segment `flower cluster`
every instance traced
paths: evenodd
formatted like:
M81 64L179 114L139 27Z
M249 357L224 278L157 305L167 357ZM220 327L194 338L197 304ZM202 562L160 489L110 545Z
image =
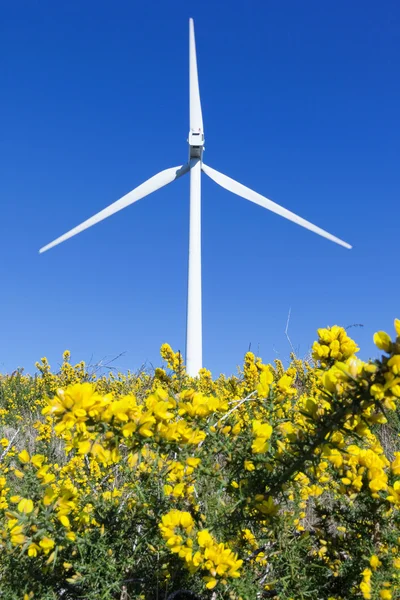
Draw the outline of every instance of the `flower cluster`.
M212 589L217 585L219 578L225 583L228 578L240 578L240 571L243 561L223 543L217 543L213 537L207 529L195 530L194 522L190 513L177 510L173 510L162 516L162 521L159 526L162 536L172 553L178 554L185 562L189 571L194 573L199 570L209 573L202 576L207 588Z
M324 328L318 329L319 340L314 343L312 348L313 352L313 358L321 363L321 366L326 367L331 361L342 361L347 359L354 355L359 349L354 341L349 337L344 329L336 325L335 326L323 329Z
M122 440L134 450L142 446L147 439L155 437L167 441L182 444L197 445L205 438L205 432L191 427L184 419L179 418L179 414L187 412L189 404L180 402L186 408L178 409L178 402L166 393L161 387L147 397L145 403L138 403L134 395L130 394L117 399L113 394L102 395L97 392L93 384L85 383L83 384L73 384L64 390L59 389L54 397L48 400L48 404L41 413L53 416L55 424L54 431L66 440L67 452L76 447L78 454L86 455L90 453L102 463L107 465L120 461L119 445ZM202 405L202 413L207 406L207 400ZM194 412L200 412L194 407Z

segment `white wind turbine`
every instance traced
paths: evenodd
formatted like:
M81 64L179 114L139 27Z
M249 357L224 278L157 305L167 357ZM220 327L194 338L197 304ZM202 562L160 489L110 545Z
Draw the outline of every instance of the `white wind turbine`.
M189 161L184 165L166 169L146 181L120 199L47 245L41 248L39 252L42 253L130 205L190 172L190 219L188 285L187 308L186 355L187 373L192 376L196 376L202 367L202 298L201 263L201 170L218 184L229 191L257 204L346 248L351 249L350 245L272 201L203 163L202 158L204 147L204 133L199 88L193 18L189 22L190 99Z

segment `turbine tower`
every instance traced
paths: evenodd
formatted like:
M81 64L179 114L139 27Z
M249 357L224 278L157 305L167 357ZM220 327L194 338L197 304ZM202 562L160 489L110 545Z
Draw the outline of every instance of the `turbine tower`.
M201 171L207 175L222 187L233 193L265 208L350 250L350 245L256 192L208 166L202 161L204 146L204 134L199 87L193 18L189 20L189 69L190 91L190 128L188 140L189 146L189 162L183 165L167 169L155 175L121 198L95 215L40 249L40 253L44 252L110 216L190 172L190 212L188 278L186 346L186 361L187 371L190 376L197 376L202 366L202 289L201 266Z

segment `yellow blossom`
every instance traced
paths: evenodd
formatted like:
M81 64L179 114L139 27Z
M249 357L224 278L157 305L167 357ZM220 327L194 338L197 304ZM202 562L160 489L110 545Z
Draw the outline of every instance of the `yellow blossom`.
M24 464L25 464L29 463L30 459L29 453L28 453L25 449L19 453L18 456L19 460Z
M369 562L370 562L370 566L375 570L382 564L378 557L376 555L372 555Z
M39 545L44 551L46 553L47 553L52 549L53 549L55 544L53 540L45 536L40 540Z
M24 499L21 499L17 507L19 512L26 514L28 514L32 512L34 507L32 500L23 498Z
M391 340L390 336L385 332L383 331L379 331L374 334L373 339L376 346L380 349L386 352L390 352L391 346Z

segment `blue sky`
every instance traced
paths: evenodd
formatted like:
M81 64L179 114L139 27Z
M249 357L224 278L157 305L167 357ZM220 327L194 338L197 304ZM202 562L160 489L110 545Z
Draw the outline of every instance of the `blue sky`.
M265 1L140 2L98 0L33 3L27 0L2 5L0 24L1 113L0 160L1 233L0 372L22 366L32 373L35 361L45 354L56 369L64 349L71 349L73 361L95 361L125 353L114 363L122 369L138 369L143 363L159 365L159 346L166 341L184 351L185 337L189 194L188 176L41 256L37 249L125 194L159 170L186 162L188 125L188 18L194 17L206 143L205 162L354 245L350 252L226 191L203 176L203 302L204 364L215 373L234 373L249 345L267 361L287 358L290 349L284 333L288 311L291 306L290 337L300 356L307 353L319 326L364 324L350 331L361 346L363 359L376 354L371 339L376 329L393 330L393 317L400 317L399 241L400 37L400 4L395 1Z

